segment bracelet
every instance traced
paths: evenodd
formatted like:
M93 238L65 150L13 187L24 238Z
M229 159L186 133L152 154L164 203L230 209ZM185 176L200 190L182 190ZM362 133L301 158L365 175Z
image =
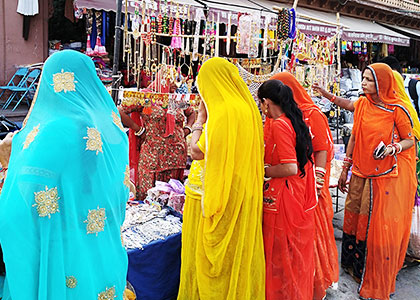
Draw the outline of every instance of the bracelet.
M388 149L388 147L392 148L392 153L389 154L389 156L395 155L396 151L396 146L393 144L391 144L387 146Z
M271 166L269 165L265 165L264 168L264 181L268 181L272 179L271 177L265 177L265 169Z
M349 170L349 166L348 165L344 165L343 163L342 169L348 171Z
M197 130L203 130L203 125L199 123L194 123L191 128L192 128L192 131Z
M343 160L345 161L343 162L349 163L351 166L353 163L353 159L349 157L346 156Z
M324 177L326 173L326 169L322 167L316 167L315 170L315 172L318 178L318 175L323 178Z
M134 134L137 136L141 136L145 131L145 127L142 127L142 128L135 132Z
M335 103L334 101L336 100L336 95L334 95L330 100L330 102Z
M185 127L184 125L184 129L188 129L191 134L192 132L192 128L190 126L186 125Z
M398 143L394 144L394 145L399 148L396 153L398 154L402 152L402 145L399 143Z
M202 131L203 129L203 127L199 128L193 128L191 132L194 133L192 132L198 131Z

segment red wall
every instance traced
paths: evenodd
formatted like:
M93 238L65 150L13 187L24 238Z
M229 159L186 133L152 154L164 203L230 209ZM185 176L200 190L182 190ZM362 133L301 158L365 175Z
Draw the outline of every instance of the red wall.
M39 14L31 17L29 37L26 42L22 36L23 22L23 15L16 13L18 0L0 0L0 85L4 85L14 73L17 65L32 64L42 62L47 58L48 48L48 0L39 0Z

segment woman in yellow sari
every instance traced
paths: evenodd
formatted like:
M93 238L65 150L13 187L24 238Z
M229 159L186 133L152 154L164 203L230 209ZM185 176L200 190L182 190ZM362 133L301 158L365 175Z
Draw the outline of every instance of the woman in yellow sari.
M187 186L187 195L185 203L181 263L181 274L178 300L232 299L251 300L265 300L265 266L262 231L263 143L262 122L258 109L246 85L241 78L237 69L234 65L221 58L212 58L203 64L197 79L199 90L207 112L207 120L199 117L193 128L192 156L203 160L201 174L198 178L194 165ZM201 133L204 120L206 124L205 132ZM197 190L197 179L202 188Z

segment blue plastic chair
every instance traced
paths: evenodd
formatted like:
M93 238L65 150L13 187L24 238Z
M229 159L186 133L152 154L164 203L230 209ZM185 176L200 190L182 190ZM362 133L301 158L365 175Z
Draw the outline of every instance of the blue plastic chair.
M7 84L6 86L0 86L0 91L1 91L0 95L0 99L8 88L11 87L21 87L24 82L29 70L27 67L21 67L17 69L17 70L10 80ZM16 84L15 82L17 78L19 78L20 76L20 79L18 83Z
M11 90L12 94L3 106L2 109L5 110L12 102L16 96L20 93L22 93L15 106L12 110L13 112L25 97L28 105L29 106L30 106L29 99L29 92L31 92L35 93L36 91L36 84L39 77L41 73L41 69L34 69L27 75L25 79L23 84L19 87L10 87L6 90Z

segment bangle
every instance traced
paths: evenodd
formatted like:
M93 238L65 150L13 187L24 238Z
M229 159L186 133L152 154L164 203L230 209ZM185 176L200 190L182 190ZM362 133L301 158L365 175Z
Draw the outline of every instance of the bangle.
M192 128L192 132L196 130L203 130L203 125L199 123L194 123L191 128Z
M145 127L142 127L142 128L135 132L134 134L137 136L141 136L145 131Z
M184 125L184 129L188 129L191 134L192 132L192 128L190 126L186 125L185 127Z
M324 177L326 173L326 169L322 167L316 167L315 170L316 175L323 178Z
M202 131L203 129L203 127L199 128L193 128L191 132L194 133L192 132L198 131Z
M344 160L344 162L348 163L350 165L354 164L353 163L353 159L349 157L346 156L343 160Z
M270 165L265 165L264 168L264 181L268 181L272 179L271 177L266 177L265 174L266 168L270 167Z
M389 154L387 155L390 156L395 155L395 154L397 150L395 145L393 144L391 144L387 146L387 148L391 148L392 150L393 151Z
M399 143L395 143L397 144L393 144L397 147L398 147L398 149L396 153L398 154L402 152L402 145Z
M335 103L334 101L336 100L336 95L334 95L330 100L329 98L330 102Z

